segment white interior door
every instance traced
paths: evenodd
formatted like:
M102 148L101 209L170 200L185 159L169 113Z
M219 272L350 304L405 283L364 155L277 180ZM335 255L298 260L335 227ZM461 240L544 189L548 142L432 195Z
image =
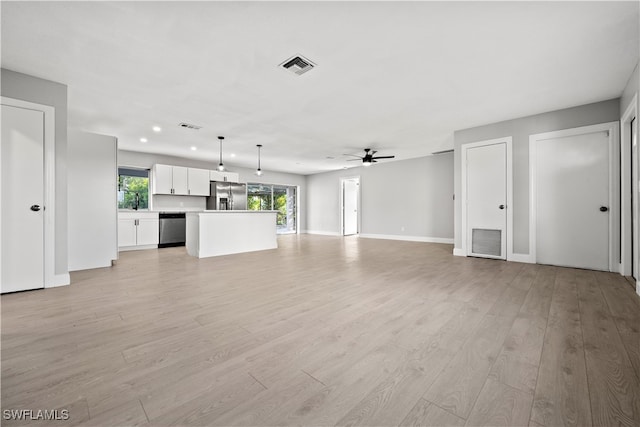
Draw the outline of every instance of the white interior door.
M536 141L536 254L538 263L609 271L609 265L609 171L609 138L606 130L589 133Z
M506 142L474 147L466 149L466 247L467 255L500 259L506 259L506 241L507 217L506 213L507 187L507 154Z
M1 293L40 288L44 287L44 132L44 112L24 108L2 105L1 158L1 200L2 211L1 220L1 278L0 289Z
M353 235L358 233L358 203L359 179L356 179L343 180L343 235Z

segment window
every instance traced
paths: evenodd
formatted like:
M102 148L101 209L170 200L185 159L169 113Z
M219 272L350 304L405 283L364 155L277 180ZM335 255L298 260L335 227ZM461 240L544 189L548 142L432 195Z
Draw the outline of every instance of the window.
M149 181L149 170L144 169L118 168L118 209L148 209Z
M296 196L297 192L297 187L293 186L274 185L266 184L256 184L248 183L247 187L248 201L247 205L249 210L277 210L277 231L279 234L292 233L296 233L297 220L296 216L297 212Z

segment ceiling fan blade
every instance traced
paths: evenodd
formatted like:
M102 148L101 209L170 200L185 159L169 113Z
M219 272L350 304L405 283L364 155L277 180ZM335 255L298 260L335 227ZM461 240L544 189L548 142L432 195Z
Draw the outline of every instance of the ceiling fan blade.
M376 150L372 150L369 154L373 156L374 155L378 152Z
M355 155L351 154L343 154L343 156L349 156L356 157L362 159L362 156Z
M372 158L374 159L382 159L395 158L395 156L393 155L391 156L378 156Z

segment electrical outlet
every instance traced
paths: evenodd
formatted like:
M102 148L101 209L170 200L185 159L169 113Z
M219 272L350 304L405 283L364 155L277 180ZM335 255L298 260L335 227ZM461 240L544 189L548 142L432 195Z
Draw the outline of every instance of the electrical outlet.
M403 225L400 230L403 231L405 231L405 227Z

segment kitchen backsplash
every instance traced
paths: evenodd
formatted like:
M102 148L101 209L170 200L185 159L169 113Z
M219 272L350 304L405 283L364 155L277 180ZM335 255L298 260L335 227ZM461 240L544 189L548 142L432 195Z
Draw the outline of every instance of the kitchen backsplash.
M186 196L158 195L152 195L152 210L157 211L201 211L206 209L206 197Z

